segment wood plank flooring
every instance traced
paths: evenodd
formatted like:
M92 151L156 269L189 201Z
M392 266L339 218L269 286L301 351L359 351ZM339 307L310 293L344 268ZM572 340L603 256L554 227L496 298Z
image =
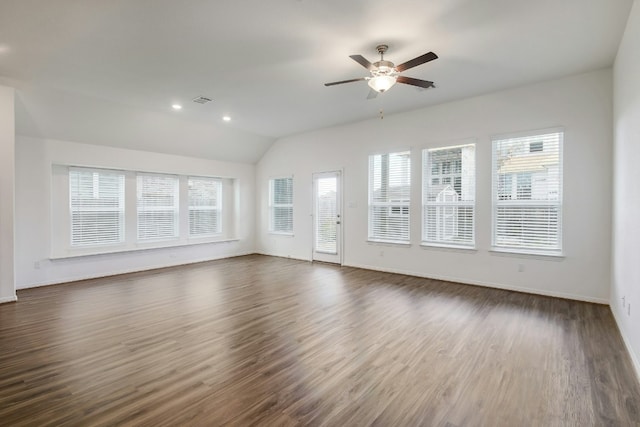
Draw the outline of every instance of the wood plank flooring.
M207 425L418 426L640 426L640 387L609 308L605 306L357 269L254 255L225 260L20 291L18 303L0 305L0 426L79 426L126 425L159 426Z

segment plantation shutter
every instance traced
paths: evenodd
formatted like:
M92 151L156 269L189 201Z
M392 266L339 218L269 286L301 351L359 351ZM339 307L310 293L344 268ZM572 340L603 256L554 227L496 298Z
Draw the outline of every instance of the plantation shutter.
M74 168L69 170L69 177L71 224L71 246L92 246L124 243L124 185L125 177L123 172Z
M423 243L437 245L470 247L474 246L475 182L475 145L460 146L423 150Z
M188 182L189 220L189 235L192 237L199 237L215 235L221 233L221 204L222 184L220 179L209 178L189 177Z
M369 205L368 236L371 241L409 242L410 210L410 151L393 153L369 155Z
M293 233L293 180L290 176L285 178L276 178L270 180L270 232L277 233L289 234Z
M178 214L179 210L178 197L179 186L177 177L169 175L138 174L137 179L137 198L138 240L142 241L178 238Z
M562 131L531 136L493 140L493 234L494 246L534 252L559 252L561 248L562 201L562 163L561 159L563 136Z

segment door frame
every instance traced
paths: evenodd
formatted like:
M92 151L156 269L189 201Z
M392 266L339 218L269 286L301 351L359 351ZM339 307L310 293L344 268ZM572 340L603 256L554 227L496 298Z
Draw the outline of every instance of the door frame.
M342 169L335 169L316 172L313 172L311 178L312 197L311 226L312 230L311 249L311 262L327 262L339 265L343 265L344 259L343 250L344 252L344 215L343 178L344 174ZM338 194L336 199L338 207L337 211L340 223L336 230L337 240L337 261L331 261L316 259L316 252L315 248L316 242L316 195L316 178L334 173L337 177L337 192Z

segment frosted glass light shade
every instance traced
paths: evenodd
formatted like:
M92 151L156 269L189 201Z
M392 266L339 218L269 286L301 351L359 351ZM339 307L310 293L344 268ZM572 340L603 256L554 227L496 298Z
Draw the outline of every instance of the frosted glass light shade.
M374 90L381 93L387 90L393 86L396 82L396 77L392 76L384 75L380 75L382 76L377 76L372 78L368 81L368 85Z

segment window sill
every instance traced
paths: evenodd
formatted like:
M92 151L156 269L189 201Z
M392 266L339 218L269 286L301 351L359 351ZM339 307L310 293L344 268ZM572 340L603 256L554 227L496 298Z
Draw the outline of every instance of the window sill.
M87 249L69 249L65 254L53 254L48 258L53 261L58 260L91 256L122 254L149 250L166 249L199 245L208 244L227 243L240 241L238 238L229 238L231 239L211 240L205 240L182 242L161 245L155 244L138 244L134 247L128 246L117 246L105 247L104 250L95 250L95 248Z
M475 246L462 246L454 245L440 244L428 243L422 242L420 246L424 249L429 250L443 250L456 252L471 253L477 253L478 251Z
M397 246L404 247L411 247L411 242L397 241L377 240L373 240L369 239L367 241L368 244L375 245Z
M294 235L293 233L277 232L273 232L271 231L267 233L269 234L269 235L287 237L294 237Z
M512 248L503 248L493 247L489 252L494 255L499 256L524 257L530 258L534 258L546 260L563 260L565 257L564 253L560 252L550 252L530 250L524 250Z

